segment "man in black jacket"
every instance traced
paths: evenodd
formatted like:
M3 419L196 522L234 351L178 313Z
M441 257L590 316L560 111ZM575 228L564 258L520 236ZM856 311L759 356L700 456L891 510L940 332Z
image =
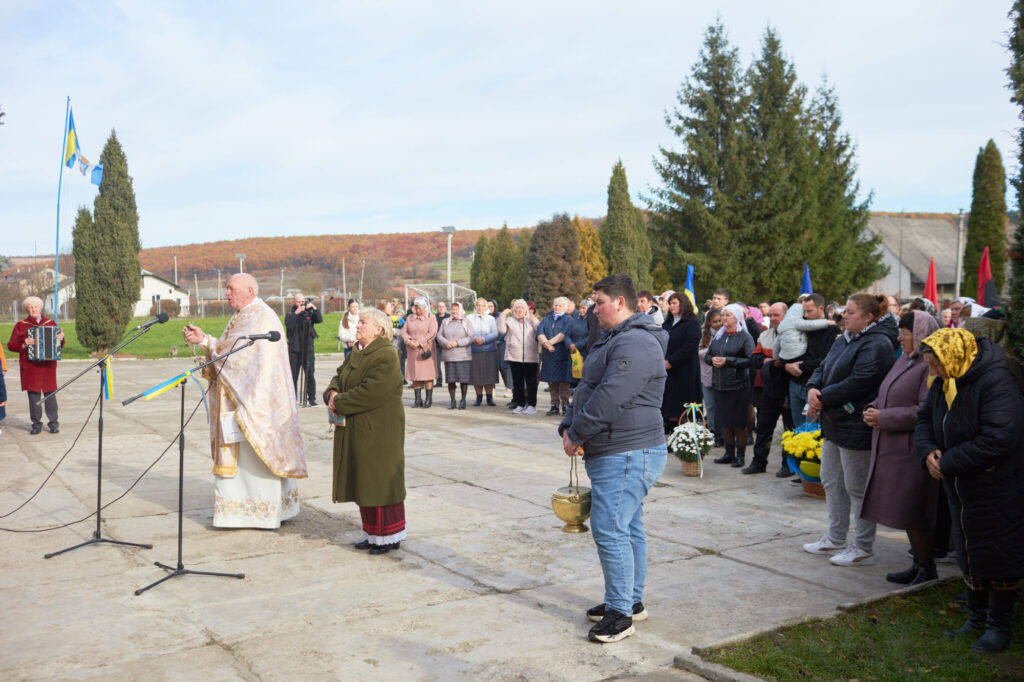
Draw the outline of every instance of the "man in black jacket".
M829 327L807 333L807 349L805 354L795 359L789 359L783 367L790 376L789 397L793 423L798 426L808 420L803 413L807 400L806 384L808 380L827 355L839 333L838 325L829 325ZM803 299L804 319L816 320L825 319L825 303L821 294L811 294Z
M313 326L323 322L321 313L313 303L306 300L303 294L297 292L293 298L293 305L291 311L285 315L285 325L289 351L289 357L297 398L305 405L313 406L317 405L314 372L314 340L319 337ZM305 396L299 395L302 388L298 384L300 369L305 375L304 384Z
M761 334L751 360L751 367L761 374L763 388L760 405L757 412L756 435L751 463L741 471L745 474L765 473L767 466L767 462L774 433L779 417L782 416L785 428L790 430L794 429L791 413L783 409L789 394L790 375L784 369L781 360L774 358L772 348L777 328L789 308L785 303L777 302L769 307L770 328ZM792 474L783 455L781 467L776 473L776 477L789 478Z

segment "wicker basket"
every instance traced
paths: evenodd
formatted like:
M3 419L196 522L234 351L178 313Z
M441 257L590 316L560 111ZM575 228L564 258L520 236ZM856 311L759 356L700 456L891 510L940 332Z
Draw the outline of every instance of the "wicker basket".
M700 475L700 464L696 461L682 461L682 468L684 476L697 477Z
M811 482L803 479L802 484L804 494L809 497L824 500L826 496L824 488L821 482Z

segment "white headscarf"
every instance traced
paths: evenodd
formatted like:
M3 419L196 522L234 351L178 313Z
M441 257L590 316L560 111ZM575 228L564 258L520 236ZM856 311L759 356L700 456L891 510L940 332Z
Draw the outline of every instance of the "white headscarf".
M723 308L723 312L729 311L737 320L737 333L742 333L749 334L745 324L745 319L747 311L745 307L737 303L731 303ZM718 339L726 333L725 325L723 324L713 338Z
M978 304L973 298L967 297L959 297L954 300L960 303L965 307L970 308L970 317L980 317L990 310L990 309ZM962 326L959 319L954 321L954 326L958 327Z

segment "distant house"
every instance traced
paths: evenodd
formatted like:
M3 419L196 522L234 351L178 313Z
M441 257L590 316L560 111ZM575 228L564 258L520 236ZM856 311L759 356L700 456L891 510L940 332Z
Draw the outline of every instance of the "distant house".
M75 281L70 278L61 277L61 282L58 286L58 298L60 309L60 318L67 318L69 315L69 304L75 297ZM44 312L52 315L54 310L54 294L51 287L50 292L45 296L44 305Z
M939 299L950 299L954 297L957 265L957 230L958 216L953 214L896 214L872 213L867 227L881 237L883 262L889 267L889 274L871 284L869 292L891 294L904 301L922 295L932 256L935 260L937 286ZM966 243L969 216L965 214L961 255ZM974 297L976 292L961 290L962 295ZM1008 239L1015 226L1008 222L1007 227ZM978 264L967 264L976 269ZM1009 272L1007 263L1007 282Z
M145 317L150 315L150 309L154 304L158 305L161 300L173 300L179 304L182 316L188 316L190 312L190 295L189 291L180 287L172 282L143 268L141 272L141 287L139 301L135 304L134 317Z

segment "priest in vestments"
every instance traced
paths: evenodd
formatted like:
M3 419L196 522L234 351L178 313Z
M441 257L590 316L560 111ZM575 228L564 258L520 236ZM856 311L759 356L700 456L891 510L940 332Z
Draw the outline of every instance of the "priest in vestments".
M298 425L295 390L291 378L287 346L283 341L258 340L254 345L205 368L202 375L209 381L210 435L215 481L214 526L229 528L278 528L282 522L295 516L300 511L296 479L307 477L303 443ZM227 353L238 344L247 343L240 337L276 331L283 336L283 328L277 314L257 296L259 287L251 274L239 273L228 279L225 298L235 312L219 339L207 335L198 326L188 325L182 330L185 341L202 346L208 359Z

